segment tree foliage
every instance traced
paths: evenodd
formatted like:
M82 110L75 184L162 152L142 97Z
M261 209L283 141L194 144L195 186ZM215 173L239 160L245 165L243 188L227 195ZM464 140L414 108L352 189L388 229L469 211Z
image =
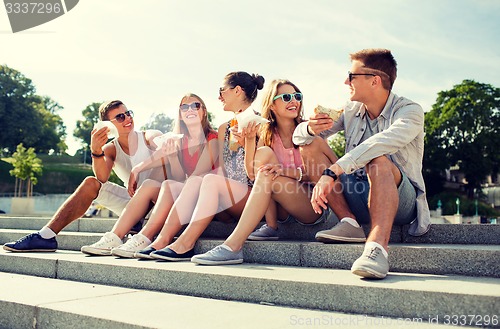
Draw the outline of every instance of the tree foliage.
M82 146L86 150L90 144L91 132L95 123L99 122L99 107L102 103L94 102L89 104L86 108L82 110L82 116L85 118L82 120L77 120L76 127L74 131L73 136L81 140Z
M328 143L330 147L334 152L338 158L342 157L345 153L346 144L344 131L339 131L341 132L336 133L333 137L328 140Z
M16 176L15 196L21 196L25 185L26 187L26 194L28 197L32 196L33 186L37 184L38 180L36 176L41 174L43 169L42 162L35 153L35 149L31 147L26 149L21 142L17 147L13 155L13 160L12 164L14 168L8 172L12 175L11 176Z
M159 130L164 133L172 131L174 127L174 119L173 119L169 117L165 114L164 113L156 114L153 113L150 117L148 121L145 125L140 128L143 130L154 129Z
M490 174L494 174L498 172L500 160L498 149L500 132L500 89L487 84L479 83L472 80L465 80L460 84L455 86L451 90L439 92L436 103L432 106L432 110L425 115L425 148L424 165L427 177L436 177L438 173L455 165L463 172L468 183L467 189L469 197L473 197L473 190L480 187L481 182Z
M63 152L68 148L63 141L65 136L65 127L61 117L56 113L63 109L58 103L46 96L40 96L36 94L36 90L31 80L27 78L21 73L7 66L0 65L0 118L2 125L2 132L0 135L0 149L8 153L14 152L18 144L22 143L29 147L35 147L39 153L47 153L53 150L58 153Z

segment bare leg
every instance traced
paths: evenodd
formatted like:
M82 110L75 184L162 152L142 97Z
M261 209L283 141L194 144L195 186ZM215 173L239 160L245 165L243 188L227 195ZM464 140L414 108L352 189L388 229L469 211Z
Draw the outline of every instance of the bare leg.
M128 203L120 215L119 219L115 223L111 231L117 235L122 240L124 237L137 222L141 218L147 214L151 202L156 202L160 188L160 183L150 179L144 181L135 194Z
M164 248L169 244L184 225L189 222L197 202L203 177L193 176L187 180L176 201L169 206L163 198L159 197L159 202L156 206L147 224L141 232L152 240L152 235L156 234L163 224L160 233L151 246L157 250ZM151 225L148 223L152 221Z
M370 184L369 205L369 209L372 228L366 242L377 242L387 250L393 223L397 212L399 201L399 196L397 188L401 182L402 178L400 171L387 157L383 156L372 160L367 166L367 172Z
M318 137L311 144L301 147L301 153L304 165L305 165L307 176L311 182L317 182L322 175L323 171L337 161L337 158L326 142L322 139ZM334 186L332 192L327 196L328 204L339 219L346 217L350 217L355 219L355 215L351 211L343 194L343 188L340 182L338 180Z
M75 191L59 208L46 226L51 229L54 233L58 234L61 230L75 220L83 216L92 203L93 200L97 198L102 184L94 177L89 177L85 178Z
M268 226L276 230L278 229L278 211L277 207L278 207L277 203L273 200L270 200L270 202L267 209L265 213L265 219L267 226Z
M240 250L249 235L253 231L264 214L273 198L289 213L306 222L313 222L320 216L314 213L309 200L308 189L302 184L291 178L281 176L273 180L262 172L257 172L256 179L253 188L239 222L232 234L227 238L224 244L228 246L234 251ZM279 163L274 153L269 147L265 149L259 149L256 155L256 160L259 156L262 163Z
M184 253L192 249L200 236L212 220L218 211L219 206L227 209L226 211L233 216L239 216L242 212L251 190L247 185L231 180L219 175L209 174L204 177L200 190L199 198L190 223L178 239L168 247L179 254ZM226 184L230 184L231 192L235 203L233 203ZM262 206L264 213L267 207ZM262 212L261 219L264 214Z

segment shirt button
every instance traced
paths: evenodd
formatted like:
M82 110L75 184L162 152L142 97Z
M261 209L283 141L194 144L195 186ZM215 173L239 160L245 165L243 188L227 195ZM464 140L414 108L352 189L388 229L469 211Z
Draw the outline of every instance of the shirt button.
M353 147L356 147L356 144L353 144Z

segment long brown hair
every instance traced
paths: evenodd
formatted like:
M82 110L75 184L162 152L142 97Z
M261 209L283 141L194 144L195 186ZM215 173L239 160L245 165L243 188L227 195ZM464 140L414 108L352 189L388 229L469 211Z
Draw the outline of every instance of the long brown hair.
M200 110L204 111L203 116L201 120L201 125L206 139L208 134L212 132L214 133L216 132L211 126L208 120L208 111L206 107L205 103L198 95L191 93L186 93L181 99L179 104L178 115L174 127L174 133L180 133L185 134L189 137L189 132L186 125L181 118L180 107L185 99L190 98L196 98L201 104L201 108Z
M265 145L271 147L274 132L277 126L277 122L276 117L274 113L271 109L274 100L273 100L277 93L278 88L283 85L288 85L292 86L295 90L295 92L301 92L299 88L294 84L288 80L284 79L276 79L271 82L268 88L267 92L264 96L262 107L262 111L261 116L269 120L269 122L261 125L263 126L260 129L260 138L262 138ZM296 126L303 121L303 101L301 101L298 115L295 119L295 126Z

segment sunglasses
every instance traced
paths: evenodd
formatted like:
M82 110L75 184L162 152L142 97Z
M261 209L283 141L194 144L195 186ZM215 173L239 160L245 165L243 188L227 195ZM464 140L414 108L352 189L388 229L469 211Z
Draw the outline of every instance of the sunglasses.
M376 76L375 74L367 73L354 73L348 72L348 76L349 82L352 82L354 76Z
M119 114L114 117L115 118L108 121L115 121L115 120L119 123L121 123L125 121L125 117L127 116L133 118L134 113L133 112L132 110L127 110L126 112L122 113Z
M278 95L273 98L273 101L278 99L280 98L285 102L287 103L291 101L293 97L295 100L299 102L302 101L303 97L302 93L297 92L292 94L290 93L286 93Z
M219 90L219 96L222 96L222 93L230 89L234 89L236 87L220 87Z
M201 103L197 102L193 102L195 103L187 104L183 104L179 107L182 112L186 112L191 108L192 110L196 110L196 111L200 109L201 107Z

